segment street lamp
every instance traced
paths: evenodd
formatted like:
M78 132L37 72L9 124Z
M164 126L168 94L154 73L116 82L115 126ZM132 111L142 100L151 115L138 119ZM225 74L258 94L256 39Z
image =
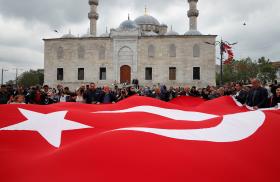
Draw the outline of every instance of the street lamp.
M16 76L15 81L16 87L18 87L18 72L23 70L24 69L16 68L15 67L16 72Z
M223 39L220 40L222 41L216 41L215 43L205 42L207 44L216 46L219 45L220 49L220 86L224 85L223 84L223 61L225 49L224 46L225 44L230 45L236 45L237 43L238 42L234 43L230 43L227 41L223 41Z
M9 71L7 70L2 68L1 76L2 74L1 81L1 85L5 84L4 83L4 72Z

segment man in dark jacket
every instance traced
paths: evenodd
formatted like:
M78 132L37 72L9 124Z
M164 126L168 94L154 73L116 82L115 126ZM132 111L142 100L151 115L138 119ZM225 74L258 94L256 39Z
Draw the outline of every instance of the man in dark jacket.
M101 102L104 104L114 103L116 102L116 98L115 94L111 91L110 90L109 86L105 85L103 88L103 90L101 94Z
M162 87L161 85L160 92L160 100L167 102L170 101L170 97L169 99L170 95L170 94L165 85L163 85Z
M136 89L139 89L139 80L137 79L133 79L132 83Z
M234 96L236 100L242 104L245 104L247 97L248 94L247 91L244 90L242 85L241 83L237 83L236 85L235 83L235 88L236 92Z
M247 101L246 99L246 104L254 109L264 108L267 107L268 95L268 91L264 88L261 86L261 82L257 79L252 79L251 84L252 82L252 87L248 94Z
M0 92L0 104L7 104L7 103L9 100L9 95L7 91L6 85L1 85Z
M96 87L95 83L91 83L89 86L89 89L85 92L84 97L85 100L87 104L97 104L95 103L99 104L101 102L100 99L100 95L101 95L99 91L96 88Z

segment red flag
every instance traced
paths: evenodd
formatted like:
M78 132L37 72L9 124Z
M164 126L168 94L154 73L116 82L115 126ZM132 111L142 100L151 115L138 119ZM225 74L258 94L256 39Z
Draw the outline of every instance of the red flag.
M240 106L230 97L223 97L215 100L207 101L191 99L193 106L184 106L181 99L168 103L163 102L149 98L135 96L116 104L110 105L87 105L71 103L64 103L46 106L30 105L0 105L0 182L67 181L85 181L108 182L117 181L180 182L193 181L256 182L262 181L276 182L280 180L279 172L280 168L280 147L279 142L280 134L280 111L275 109L251 111L244 107Z
M227 51L228 50L232 49L233 48L229 45L223 42L223 48L226 53Z
M223 43L223 46L224 52L228 54L228 60L227 58L224 62L224 64L231 64L233 60L234 56L234 54L232 50L232 47L225 43Z

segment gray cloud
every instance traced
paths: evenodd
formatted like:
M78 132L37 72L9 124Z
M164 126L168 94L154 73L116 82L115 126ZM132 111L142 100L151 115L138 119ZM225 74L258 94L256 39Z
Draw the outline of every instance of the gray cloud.
M13 0L0 0L0 67L14 68L17 67L26 67L30 66L39 68L43 68L43 38L60 37L71 28L73 34L78 35L85 34L89 23L87 18L87 14L89 10L88 0L46 0L42 1L34 0L23 1ZM279 52L280 48L280 40L279 36L280 28L280 14L278 8L280 5L280 1L274 0L234 0L216 0L212 1L206 0L199 0L198 8L200 12L198 23L199 30L205 34L214 34L219 35L218 39L222 38L231 42L239 42L234 48L237 58L251 57L256 59L262 55L273 60L280 60ZM127 19L127 14L130 13L132 19L144 14L144 8L147 4L148 13L169 26L173 24L173 29L182 34L188 30L188 20L187 15L188 5L186 0L101 0L98 9L100 16L98 23L98 33L101 34L105 32L106 27L113 28L118 27L121 22ZM61 32L58 34L54 33L52 29L57 29ZM247 22L247 26L243 26L243 22Z

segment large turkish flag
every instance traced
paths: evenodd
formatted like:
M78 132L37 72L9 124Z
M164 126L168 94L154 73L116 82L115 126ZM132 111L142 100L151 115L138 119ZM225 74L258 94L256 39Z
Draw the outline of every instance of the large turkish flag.
M230 97L224 97L210 101L185 97L180 98L168 103L148 98L135 96L116 104L108 105L87 105L72 103L64 103L46 106L30 105L0 105L0 182L11 182L89 181L100 182L125 181L166 182L196 182L200 181L249 182L280 182L280 176L280 110L274 109L252 111L240 106Z

